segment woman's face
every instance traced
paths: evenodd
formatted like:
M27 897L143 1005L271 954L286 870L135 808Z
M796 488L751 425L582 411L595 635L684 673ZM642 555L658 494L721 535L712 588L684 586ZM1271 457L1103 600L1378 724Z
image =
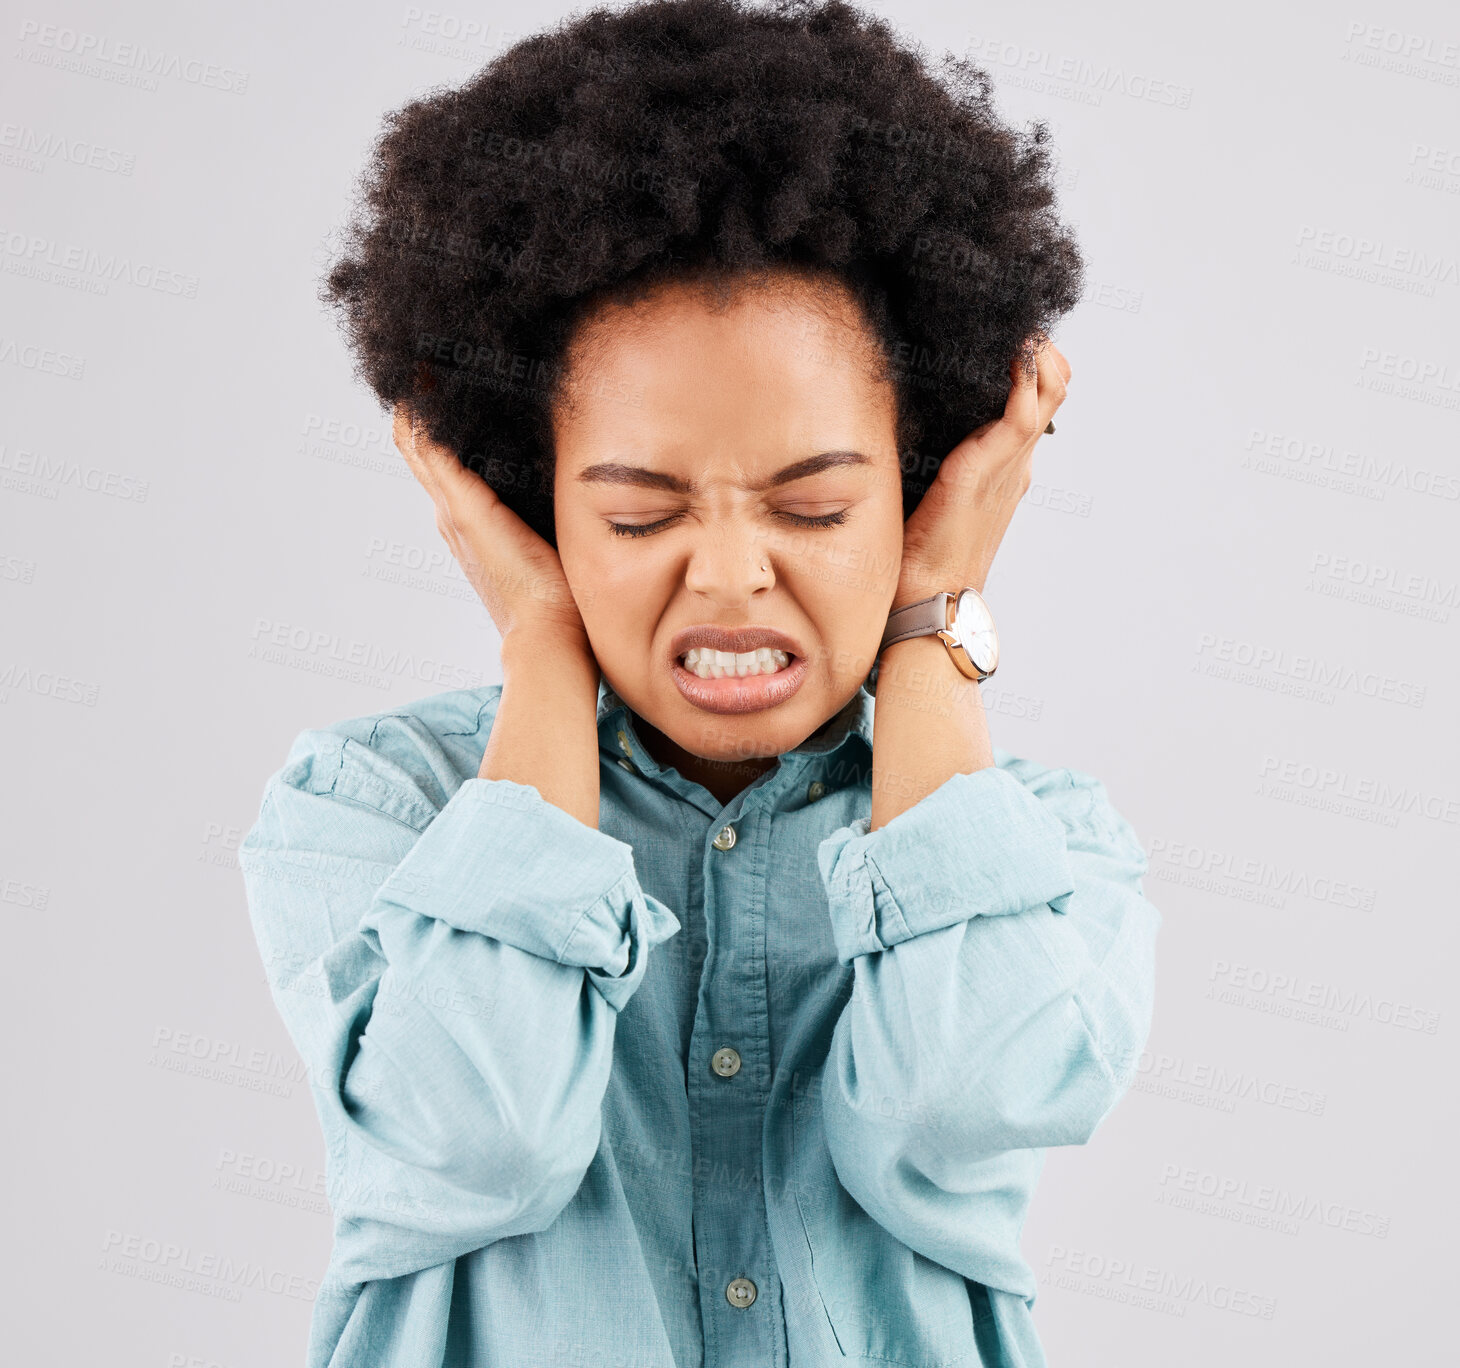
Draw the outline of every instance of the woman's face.
M674 284L631 306L607 305L581 329L568 356L565 401L555 410L555 523L559 554L604 678L636 715L668 739L662 755L646 733L645 743L662 763L696 757L733 782L717 786L731 794L818 729L850 700L871 670L898 580L903 523L894 393L876 371L874 344L851 295L792 278L776 288L744 287L722 311L692 287ZM767 629L768 641L723 639L721 645L784 649L788 657L739 661L720 680L686 668L684 633L694 629Z

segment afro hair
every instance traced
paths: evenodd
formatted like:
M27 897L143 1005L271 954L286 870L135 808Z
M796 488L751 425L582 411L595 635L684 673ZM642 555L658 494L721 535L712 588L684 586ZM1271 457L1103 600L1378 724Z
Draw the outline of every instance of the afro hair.
M644 0L618 9L593 9L512 45L460 87L437 89L391 113L364 169L340 256L328 267L320 297L337 311L363 380L387 408L406 400L426 431L487 480L507 504L554 546L552 418L574 332L602 301L632 302L665 280L742 282L788 270L809 279L840 281L857 299L895 390L905 516L914 509L945 455L973 429L1002 414L1020 345L1075 306L1085 270L1072 234L1056 218L1047 126L1035 120L1023 134L996 117L988 74L949 54L936 67L881 20L839 0Z

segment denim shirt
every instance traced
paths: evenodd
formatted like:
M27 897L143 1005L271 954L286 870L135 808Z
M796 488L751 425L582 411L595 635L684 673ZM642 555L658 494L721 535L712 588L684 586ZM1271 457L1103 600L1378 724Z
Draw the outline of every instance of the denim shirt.
M307 1368L609 1368L1036 1367L1045 1363L1031 1317L1036 1284L1018 1241L1046 1147L1085 1143L1130 1082L1150 1024L1158 914L1142 893L1145 852L1096 779L995 751L995 766L957 775L870 834L874 692L866 685L832 721L727 803L645 752L627 707L605 682L599 687L600 827L591 829L523 783L477 778L502 685L448 692L297 736L240 851L251 916L277 1008L307 1068L323 1132L335 1240L310 1323Z

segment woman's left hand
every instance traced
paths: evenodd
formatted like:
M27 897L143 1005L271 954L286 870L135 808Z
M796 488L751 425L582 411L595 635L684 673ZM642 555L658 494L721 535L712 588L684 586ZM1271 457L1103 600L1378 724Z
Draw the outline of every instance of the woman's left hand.
M943 590L953 592L966 585L982 591L995 554L1017 506L1031 483L1032 450L1065 397L1072 368L1049 338L1035 334L1011 361L1012 385L1003 416L973 431L944 458L934 479L904 527L903 557L893 609ZM1032 348L1035 365L1028 364Z

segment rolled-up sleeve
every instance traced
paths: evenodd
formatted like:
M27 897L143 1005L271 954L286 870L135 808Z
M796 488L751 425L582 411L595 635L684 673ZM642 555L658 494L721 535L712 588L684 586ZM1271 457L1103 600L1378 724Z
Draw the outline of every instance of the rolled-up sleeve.
M598 1146L617 1015L641 982L651 948L680 929L676 916L639 887L631 847L546 802L535 787L502 780L465 779L446 797L422 767L406 766L347 736L317 730L298 737L285 766L267 785L258 820L239 848L251 917L277 1007L308 1070L328 1149L328 1193L337 1223L332 1273L343 1282L396 1277L453 1259L503 1237L545 1229L574 1195Z
M970 1277L1026 1293L1016 1260L992 1258L988 1232L998 1231L1016 1243L1032 1178L1032 1150L1086 1142L1127 1088L1149 1031L1154 992L1154 947L1160 916L1141 891L1146 854L1098 781L1074 771L1049 769L1010 757L1010 762L955 776L874 833L863 818L825 838L817 851L839 958L854 967L853 991L833 1032L822 1085L823 1118L839 1180L864 1208L906 1244Z

